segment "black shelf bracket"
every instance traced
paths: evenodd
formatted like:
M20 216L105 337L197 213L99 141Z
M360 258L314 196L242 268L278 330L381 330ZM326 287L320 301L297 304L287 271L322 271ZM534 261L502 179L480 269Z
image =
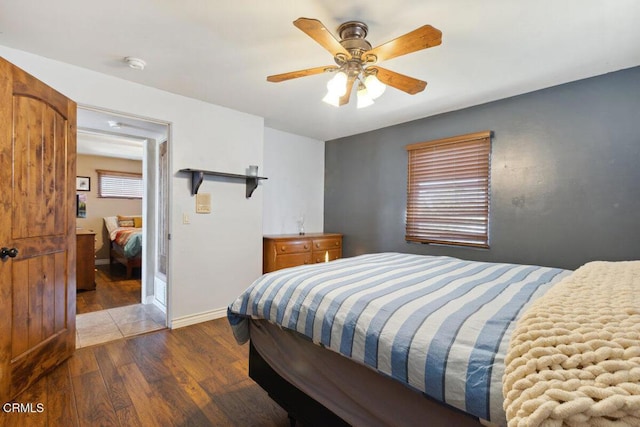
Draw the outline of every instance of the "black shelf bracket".
M264 180L269 179L265 177L219 172L196 169L187 168L185 169L180 169L179 172L187 173L191 173L191 194L196 195L204 179L205 175L229 178L233 179L244 180L246 187L246 198L250 198L257 187L260 180Z

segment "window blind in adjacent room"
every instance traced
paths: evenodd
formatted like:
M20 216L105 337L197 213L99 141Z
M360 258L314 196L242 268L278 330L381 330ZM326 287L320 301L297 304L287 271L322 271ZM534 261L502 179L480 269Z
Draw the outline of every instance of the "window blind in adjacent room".
M408 181L407 192L406 241L489 248L490 159L491 131L475 133L432 141L408 145Z
M104 198L143 198L143 181L142 174L135 173L101 170L97 170L99 187L98 190L98 196Z

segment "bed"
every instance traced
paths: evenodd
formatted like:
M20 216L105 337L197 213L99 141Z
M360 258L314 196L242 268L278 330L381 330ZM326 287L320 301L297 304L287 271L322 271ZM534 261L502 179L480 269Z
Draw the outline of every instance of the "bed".
M554 332L565 331L568 324L576 324L567 335L573 338L585 327L579 322L560 319L558 328L538 321L540 336L531 336L530 326L515 326L535 306L555 306L544 299L549 290L570 279L575 273L562 269L524 265L472 262L453 258L390 253L365 255L268 273L257 280L228 307L228 318L238 343L250 342L249 375L269 393L291 416L306 425L398 425L468 426L477 425L585 425L585 398L577 397L571 416L564 410L567 390L540 390L535 375L557 386L559 368L576 371L575 354L566 356L563 363L553 351L566 351L561 340L559 350L540 345L548 327ZM632 334L629 347L631 386L622 389L629 393L640 379L640 347ZM605 420L624 419L618 407L605 415L589 414ZM625 397L628 413L636 402L640 413L640 390L636 396ZM526 424L529 416L538 420L555 417L555 424ZM538 392L535 402L527 399L531 389ZM515 331L520 334L513 349L510 342ZM610 408L620 403L619 396L612 396ZM585 285L581 283L568 293L573 296ZM538 320L538 313L528 319Z
M141 267L142 243L142 218L139 216L128 216L118 215L116 216L104 217L105 226L108 232L110 241L110 264L117 262L123 264L126 269L126 277L131 279L133 269Z

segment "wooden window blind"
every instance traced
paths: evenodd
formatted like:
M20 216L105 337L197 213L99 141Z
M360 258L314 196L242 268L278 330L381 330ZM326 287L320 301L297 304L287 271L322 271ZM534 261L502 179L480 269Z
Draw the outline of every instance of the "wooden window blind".
M408 173L406 227L406 241L489 248L490 158L491 131L485 131L450 138L408 145Z
M98 178L98 196L104 198L143 198L143 181L142 174L138 173L123 172L103 170L97 170Z

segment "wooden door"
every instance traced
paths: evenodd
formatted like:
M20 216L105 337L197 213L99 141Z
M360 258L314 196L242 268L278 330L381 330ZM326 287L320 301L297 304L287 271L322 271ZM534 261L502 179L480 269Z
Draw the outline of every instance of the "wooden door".
M75 232L76 104L62 95L0 57L0 247L5 248L0 261L0 403L9 401L49 370L70 356L75 349Z

